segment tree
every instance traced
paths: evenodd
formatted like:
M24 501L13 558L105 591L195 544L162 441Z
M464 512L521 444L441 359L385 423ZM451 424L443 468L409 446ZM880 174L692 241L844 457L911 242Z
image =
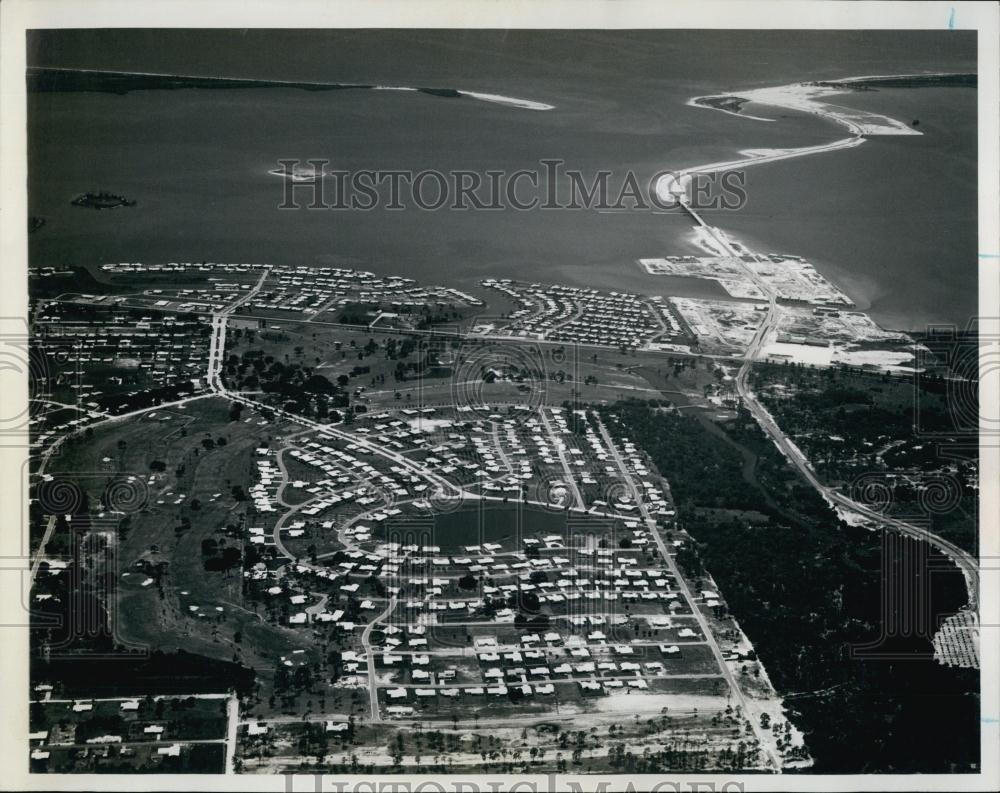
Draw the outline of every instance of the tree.
M458 587L464 590L475 590L478 586L478 581L472 573L468 573L458 579Z
M324 393L329 394L334 393L336 389L333 383L329 379L322 375L312 374L306 380L302 387L304 391L311 393Z

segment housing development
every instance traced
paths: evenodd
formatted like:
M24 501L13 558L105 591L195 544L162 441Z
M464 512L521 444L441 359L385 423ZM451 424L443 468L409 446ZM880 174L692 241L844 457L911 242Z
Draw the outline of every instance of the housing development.
M754 303L714 304L491 279L482 283L518 306L501 319L483 321L484 301L466 293L363 272L211 263L131 264L103 265L99 293L61 293L35 303L36 349L41 366L33 419L33 599L43 611L67 606L102 565L94 643L147 658L154 647L190 648L253 670L252 683L118 697L80 695L43 674L34 687L31 761L38 770L233 770L281 770L334 754L372 768L416 767L429 749L406 742L415 728L445 736L436 751L450 766L487 767L500 755L544 767L615 768L614 739L634 752L668 745L686 767L783 770L812 763L803 735L789 719L760 659L709 571L684 559L695 543L680 521L670 483L616 415L615 399L660 395L650 371L692 369L686 399L735 417L742 410L734 376L739 364L714 342L722 333L734 352L746 347L763 317ZM849 343L870 343L875 323L856 313L836 331ZM39 644L44 658L59 658L60 632L52 629ZM773 337L782 340L795 315L791 309ZM41 285L60 274L43 270L32 275ZM744 329L725 319L742 306Z
M990 598L992 468L997 458L983 419L982 357L1000 350L976 292L996 257L976 224L979 123L991 103L974 70L991 62L964 4L915 31L862 27L795 29L794 3L778 30L705 27L640 26L628 0L600 19L583 3L569 29L457 22L409 5L392 24L336 28L250 26L145 28L121 5L121 27L40 25L3 52L27 61L13 94L27 105L27 212L9 208L27 242L25 316L0 327L3 377L17 377L24 409L0 425L6 479L22 497L6 571L21 580L17 691L28 699L14 751L32 786L229 787L242 774L245 787L350 791L420 787L458 791L784 789L807 777L831 788L918 784L910 775L991 789Z

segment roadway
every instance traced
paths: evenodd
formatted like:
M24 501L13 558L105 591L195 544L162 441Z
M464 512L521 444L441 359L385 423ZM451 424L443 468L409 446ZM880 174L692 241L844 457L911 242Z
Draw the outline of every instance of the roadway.
M571 490L576 507L582 511L586 511L586 504L577 484L575 475L567 459L565 450L566 444L554 429L546 413L546 409L543 405L538 411L545 429L553 444L567 480L567 485Z
M212 313L211 336L209 349L208 376L209 387L217 391L223 390L221 379L221 373L225 355L225 347L228 317L259 293L271 271L271 267L265 267L260 277L251 289L219 311Z
M686 193L686 181L691 175L716 173L794 159L801 157L856 147L866 142L864 137L858 135L815 146L798 148L759 150L764 153L738 160L705 164L680 170L675 175L662 177L655 187L658 197L664 201L678 201L682 206L686 203L684 198L680 198L678 191L682 185Z
M237 746L237 738L239 723L239 697L233 692L229 697L227 704L226 768L225 774L235 774L235 758Z
M685 578L680 572L662 537L661 532L647 507L639 489L629 471L616 445L603 421L598 416L597 426L604 442L623 478L660 553L692 610L701 631L713 653L717 664L726 680L756 738L775 771L781 772L782 764L770 736L760 727L758 710L750 707L750 703L728 665L706 619L696 604Z
M759 401L747 382L754 362L758 360L772 333L776 332L780 319L780 309L774 289L743 263L741 255L718 229L707 225L697 212L687 203L682 202L684 208L712 237L720 247L742 264L747 275L768 298L768 308L761 323L748 346L741 366L735 379L736 388L742 402L767 435L806 481L828 502L883 526L890 527L909 537L927 542L954 562L962 572L966 582L970 607L975 611L978 606L979 576L979 562L966 551L928 530L885 515L856 502L837 490L822 483L806 458ZM748 254L759 259L759 255L745 250L743 255Z
M397 605L397 595L392 595L387 602L386 608L373 620L367 624L362 633L361 642L366 654L368 673L368 684L370 703L370 719L374 724L382 721L381 713L378 702L378 685L375 662L375 651L370 642L370 635L377 624L391 615Z
M781 319L776 293L750 269L744 266L748 275L768 298L767 310L747 349L735 381L737 390L743 402L765 432L807 481L829 502L907 535L928 542L958 564L966 577L971 605L976 607L978 595L978 565L971 556L953 544L923 529L870 510L820 482L808 462L758 401L747 383L749 372ZM209 392L154 406L104 418L77 431L186 403L193 400L216 395L259 409L264 408L306 427L356 445L368 453L382 457L424 478L436 486L442 494L497 501L506 499L470 493L406 457L352 433L263 405L245 396L227 391L222 381L228 317L260 292L270 272L266 268L257 283L245 294L225 308L212 314L208 369ZM695 606L685 579L678 571L640 494L605 426L599 422L600 430L664 558L689 602L723 673L774 768L781 769L781 763L770 742L765 739L741 689L732 674L700 611ZM822 146L780 151L742 161L701 166L680 172L679 176L761 164L859 145L863 138L849 138ZM369 688L373 721L381 720L377 700L377 686L374 670L374 654L368 643L369 635L377 623L391 613L397 600L393 596L384 612L366 626L362 639L369 660ZM690 205L682 200L681 205L726 253L738 261L749 251L737 251L719 230L709 226ZM583 511L584 502L562 450L556 442L557 450L579 511ZM36 554L32 572L33 579L55 524L52 520ZM277 547L289 558L295 558L280 544L280 526L298 510L294 509L276 524L274 533ZM61 442L76 433L71 433L56 441L42 456L40 473ZM542 419L549 435L558 440L543 410ZM511 341L508 336L475 338ZM427 335L445 335L431 332Z

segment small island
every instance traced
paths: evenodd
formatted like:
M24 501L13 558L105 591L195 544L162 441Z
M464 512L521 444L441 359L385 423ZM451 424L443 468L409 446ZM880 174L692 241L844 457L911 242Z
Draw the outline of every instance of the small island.
M743 105L750 100L742 97L726 95L720 96L713 96L699 97L692 100L698 105L714 108L728 112L739 114Z
M71 203L75 206L91 208L99 210L113 208L121 206L126 207L131 207L136 205L135 200L129 200L123 196L104 191L96 193L85 193L75 198Z

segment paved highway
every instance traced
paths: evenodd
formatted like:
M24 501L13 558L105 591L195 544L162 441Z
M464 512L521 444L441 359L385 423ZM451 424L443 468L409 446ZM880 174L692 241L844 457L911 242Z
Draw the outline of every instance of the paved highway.
M966 581L970 608L975 611L978 606L979 580L979 565L976 559L958 546L928 530L882 514L854 501L847 496L821 482L809 462L797 447L786 435L756 397L748 383L748 377L754 362L758 360L764 347L777 329L781 312L774 289L750 268L743 267L755 285L768 297L768 309L748 347L735 381L737 391L743 403L764 431L809 484L814 487L827 502L881 525L894 529L905 535L927 542L950 559L960 568ZM712 237L721 248L742 263L741 254L735 250L722 232L706 224L694 208L682 201L684 208ZM743 255L748 254L758 258L758 254L744 250Z
M782 762L776 750L772 736L764 732L760 725L758 709L750 707L750 703L729 667L707 622L695 602L685 578L678 569L666 546L655 520L649 512L640 492L607 428L599 417L596 423L603 440L630 491L650 534L654 539L661 555L691 608L701 631L713 653L714 657L734 696L738 700L744 716L752 728L755 736L773 769L780 772Z

